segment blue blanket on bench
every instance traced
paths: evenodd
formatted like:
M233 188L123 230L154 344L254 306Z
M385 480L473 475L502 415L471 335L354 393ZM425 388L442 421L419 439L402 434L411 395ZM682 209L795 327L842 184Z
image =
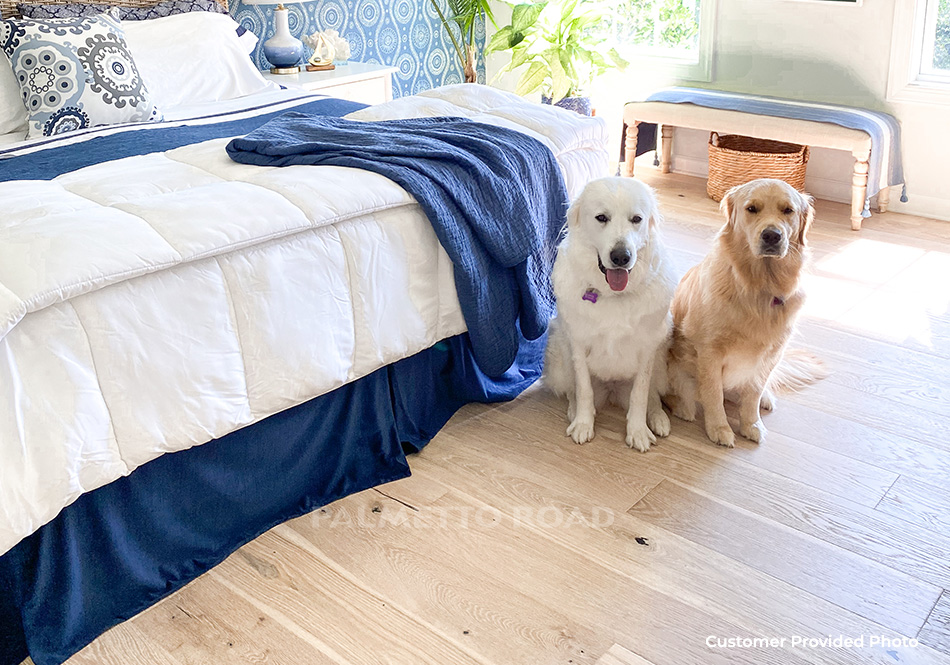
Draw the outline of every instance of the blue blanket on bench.
M554 311L550 275L557 238L564 224L568 198L559 167L551 151L538 141L515 130L449 117L405 119L381 122L362 122L290 112L229 143L227 153L237 162L266 166L325 165L353 167L376 172L396 182L417 199L454 265L457 292L480 368L491 377L502 374L514 361L519 341L516 324L529 341L542 336Z
M867 197L864 216L869 216L869 199L885 187L904 184L900 145L900 125L894 117L885 113L837 105L790 100L687 87L673 87L650 95L646 101L677 103L690 103L705 107L819 122L825 122L865 132L871 137ZM906 191L900 199L906 202Z

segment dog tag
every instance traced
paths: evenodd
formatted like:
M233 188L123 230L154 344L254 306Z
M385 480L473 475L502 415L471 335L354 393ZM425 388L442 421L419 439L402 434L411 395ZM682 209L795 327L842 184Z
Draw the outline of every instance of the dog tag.
M588 288L581 298L592 303L596 303L599 296L599 291L592 288Z

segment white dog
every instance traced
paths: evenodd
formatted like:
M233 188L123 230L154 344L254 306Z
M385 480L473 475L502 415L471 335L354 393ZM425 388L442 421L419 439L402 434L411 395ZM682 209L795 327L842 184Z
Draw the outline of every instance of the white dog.
M544 378L549 389L568 398L568 435L579 444L593 439L595 412L611 397L627 411L626 444L645 453L657 437L669 435L670 422L661 405L660 395L666 391L666 359L671 331L669 307L677 283L664 253L657 229L660 218L653 189L634 178L603 178L589 183L567 211L567 235L558 248L553 270L553 285L558 311L549 331Z

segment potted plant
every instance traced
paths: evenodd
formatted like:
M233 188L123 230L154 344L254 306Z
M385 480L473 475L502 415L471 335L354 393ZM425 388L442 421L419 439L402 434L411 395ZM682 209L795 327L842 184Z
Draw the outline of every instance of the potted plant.
M453 44L458 58L463 70L465 82L474 83L477 79L477 73L476 68L477 62L475 40L475 21L489 19L495 26L495 22L489 0L448 0L448 7L452 15L448 19L439 4L438 0L430 0ZM457 39L453 31L452 22L458 27L459 36Z
M597 34L606 17L606 8L603 2L578 0L540 0L538 1L513 5L511 24L503 27L493 36L486 48L486 53L510 50L512 59L498 74L527 66L520 78L516 92L524 96L541 88L543 102L570 108L586 115L590 115L590 99L584 95L594 78L613 68L624 70L629 63L613 48L607 48L602 37Z

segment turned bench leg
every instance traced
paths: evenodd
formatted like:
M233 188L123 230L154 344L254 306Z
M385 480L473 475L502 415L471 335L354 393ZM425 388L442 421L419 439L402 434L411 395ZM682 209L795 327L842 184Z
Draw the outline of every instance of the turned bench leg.
M639 121L626 125L626 134L624 138L625 144L623 175L627 177L632 177L634 172L634 162L636 155L637 145L638 141Z
M851 224L853 230L860 230L863 222L863 218L862 214L864 209L866 199L869 165L867 160L856 159L853 172L852 183Z
M879 191L878 196L878 212L883 213L887 212L888 207L889 203L890 192L888 186Z
M671 162L673 131L674 127L669 125L661 125L661 148L660 169L662 173L671 173Z

